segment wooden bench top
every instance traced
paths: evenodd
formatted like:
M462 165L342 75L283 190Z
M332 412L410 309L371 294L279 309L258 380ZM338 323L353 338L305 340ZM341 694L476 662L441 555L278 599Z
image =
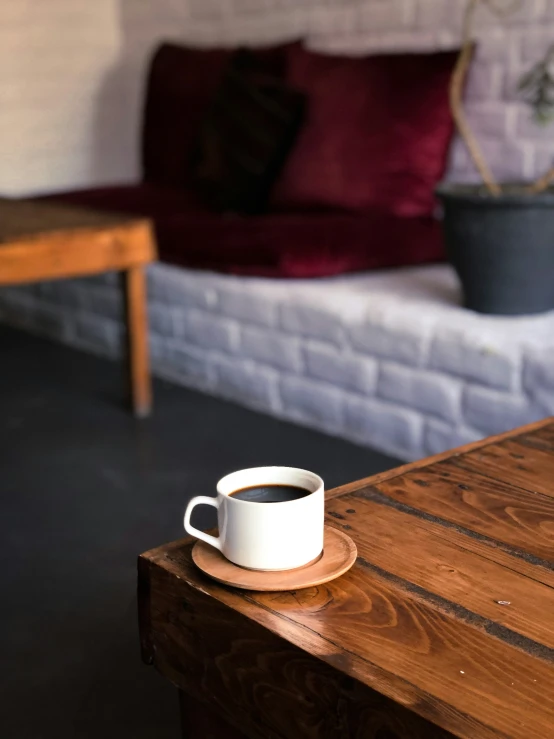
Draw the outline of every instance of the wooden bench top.
M145 219L109 213L48 201L0 198L0 284L15 284L35 281L93 274L111 270L123 270L153 261L156 257L156 246L150 222Z
M55 231L71 229L101 228L110 227L131 221L143 220L138 218L70 205L51 200L13 199L0 197L0 243L5 244L13 241L23 236L28 237L34 234L41 235Z
M190 539L165 545L142 555L138 561L142 654L179 687L199 700L208 700L213 709L248 737L377 737L439 737L545 739L554 735L554 419L548 420L332 490L328 494L326 522L347 531L357 543L359 558L350 573L327 585L295 592L273 593L239 592L212 582L192 565Z

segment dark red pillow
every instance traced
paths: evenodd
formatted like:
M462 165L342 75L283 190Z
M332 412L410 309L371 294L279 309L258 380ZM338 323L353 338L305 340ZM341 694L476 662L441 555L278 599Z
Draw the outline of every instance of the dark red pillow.
M143 176L145 181L166 186L183 186L187 174L189 161L199 127L224 74L232 52L224 49L209 50L197 49L165 43L158 48L152 60L147 85L142 142Z
M148 75L142 136L143 179L151 184L180 187L189 183L190 173L190 161L200 127L220 85L234 52L229 49L204 49L187 47L164 42L154 53ZM255 61L257 68L274 77L282 78L285 71L287 50L290 44L280 46L255 48L251 53L251 59Z
M434 187L444 174L453 127L448 98L449 79L457 57L455 52L380 56L357 58L329 56L315 53L296 45L288 49L287 82L307 95L305 123L273 192L272 205L274 209L336 208L362 211L374 208L401 216L431 215L435 206Z

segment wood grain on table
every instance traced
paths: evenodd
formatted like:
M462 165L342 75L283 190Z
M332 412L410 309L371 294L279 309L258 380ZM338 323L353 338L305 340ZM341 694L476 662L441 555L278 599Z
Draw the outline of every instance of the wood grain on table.
M199 574L190 560L191 541L176 542L144 554L138 564L143 656L188 694L209 705L233 727L252 739L340 738L381 739L458 736L468 739L552 739L554 728L554 421L550 419L531 426L329 492L326 522L346 531L358 545L358 559L352 570L338 580L316 588L284 593L243 593L217 585Z

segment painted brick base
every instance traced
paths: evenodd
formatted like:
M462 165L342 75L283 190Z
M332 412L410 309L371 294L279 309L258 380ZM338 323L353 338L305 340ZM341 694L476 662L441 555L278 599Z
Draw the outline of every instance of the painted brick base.
M149 269L149 303L152 364L156 375L410 460L541 418L554 412L554 312L535 317L509 318L479 316L460 307L457 283L449 267L437 266L309 281L283 281L241 278L189 271L158 263ZM121 301L115 274L93 278L0 289L0 320L112 358L120 356L122 343Z

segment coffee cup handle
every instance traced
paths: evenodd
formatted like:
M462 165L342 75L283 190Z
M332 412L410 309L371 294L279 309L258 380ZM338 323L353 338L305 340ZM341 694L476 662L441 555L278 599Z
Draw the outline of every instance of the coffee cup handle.
M198 505L209 505L219 510L220 502L219 498L204 496L197 496L190 500L187 506L184 517L184 528L187 533L203 541L221 551L222 547L220 540L221 537L215 537L199 530L191 525L190 520L193 509Z

